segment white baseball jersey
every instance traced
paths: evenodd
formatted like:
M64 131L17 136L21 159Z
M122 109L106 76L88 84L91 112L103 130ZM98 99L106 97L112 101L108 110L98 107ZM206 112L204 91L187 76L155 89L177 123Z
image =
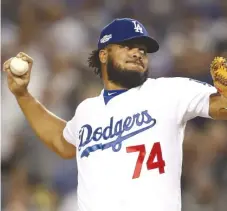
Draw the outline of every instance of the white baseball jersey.
M187 78L160 78L158 79L149 79L140 87L133 88L114 97L105 104L102 90L100 95L96 97L87 99L80 104L76 110L75 115L68 123L63 133L66 140L76 146L77 150L78 176L78 201L79 211L181 211L181 186L180 188L182 165L182 145L184 136L184 132L187 121L198 116L202 117L209 118L209 95L218 91L212 86Z

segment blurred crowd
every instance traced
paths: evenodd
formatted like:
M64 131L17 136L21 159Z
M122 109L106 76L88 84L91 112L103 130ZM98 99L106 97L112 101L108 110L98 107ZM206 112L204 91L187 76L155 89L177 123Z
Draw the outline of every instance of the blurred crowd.
M84 99L99 94L102 87L100 79L88 68L87 59L92 50L96 48L97 42L101 29L114 18L121 17L130 17L139 20L159 42L161 46L160 51L155 54L150 55L150 78L180 76L189 77L212 84L209 69L210 63L215 56L227 56L227 0L77 0L1 0L2 12L2 27L1 58L2 62L22 51L34 58L34 65L29 86L30 92L50 110L57 115L67 120L72 117L78 104ZM3 211L76 211L77 168L75 159L71 160L63 160L44 146L33 133L21 112L13 96L7 88L6 76L2 74L1 81L2 87L2 115L1 160L2 182L1 207ZM182 185L183 211L227 211L227 122L197 118L188 123L185 134Z

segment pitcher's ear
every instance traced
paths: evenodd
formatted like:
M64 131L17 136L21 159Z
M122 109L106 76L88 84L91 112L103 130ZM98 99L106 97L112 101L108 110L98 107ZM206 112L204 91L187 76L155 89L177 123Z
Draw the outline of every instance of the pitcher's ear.
M108 50L106 49L101 49L99 52L99 59L101 64L106 64L108 60Z

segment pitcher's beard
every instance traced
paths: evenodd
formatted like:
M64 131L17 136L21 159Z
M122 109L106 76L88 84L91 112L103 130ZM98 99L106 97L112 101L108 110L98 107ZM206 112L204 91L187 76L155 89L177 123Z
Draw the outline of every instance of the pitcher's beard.
M108 80L124 88L128 89L136 87L141 85L147 80L148 76L148 68L145 72L141 72L133 70L125 70L115 66L111 60L108 61L107 70Z

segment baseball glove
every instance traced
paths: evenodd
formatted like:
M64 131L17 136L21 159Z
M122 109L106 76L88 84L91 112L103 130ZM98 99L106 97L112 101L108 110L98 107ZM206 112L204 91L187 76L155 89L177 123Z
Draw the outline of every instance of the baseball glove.
M225 58L221 57L215 57L210 66L210 72L213 79L214 85L220 94L227 98L227 62Z

